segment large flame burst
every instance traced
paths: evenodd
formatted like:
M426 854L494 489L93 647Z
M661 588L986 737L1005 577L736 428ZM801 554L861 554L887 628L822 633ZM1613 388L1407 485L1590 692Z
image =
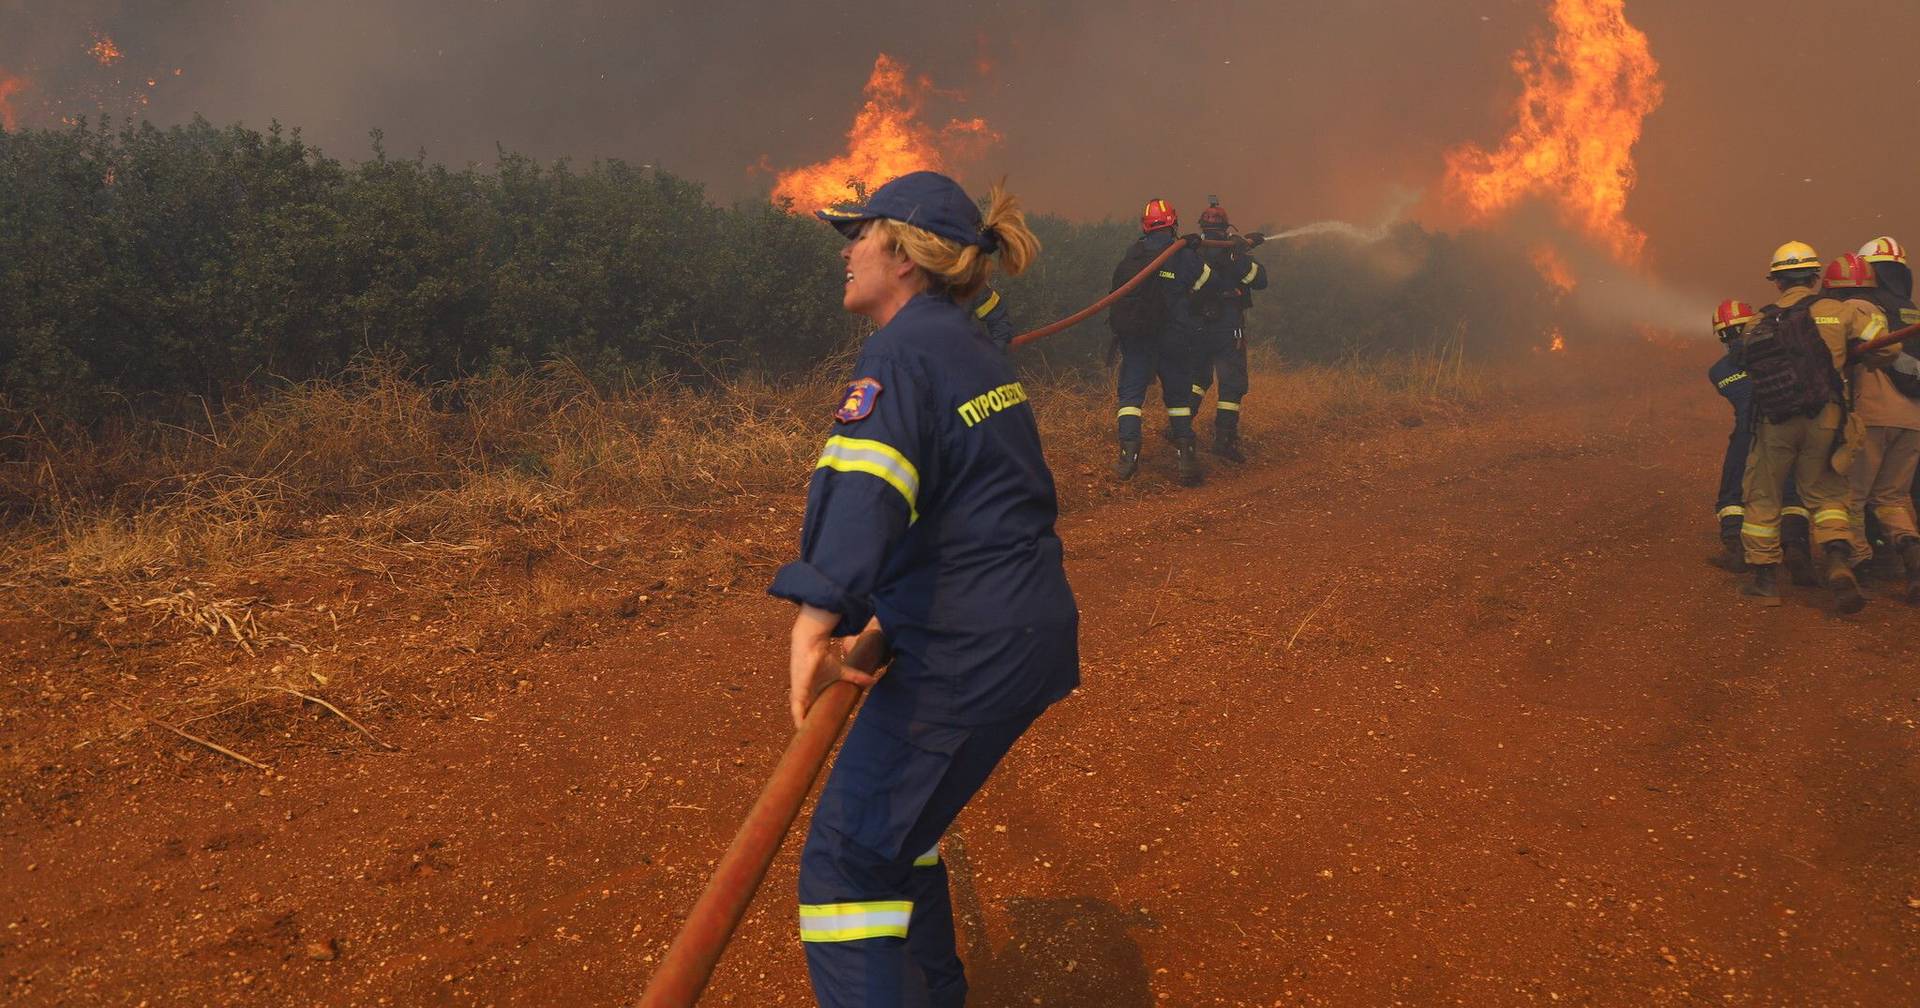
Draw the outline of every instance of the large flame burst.
M953 119L937 132L919 119L925 98L935 90L927 77L910 78L905 66L883 53L879 55L864 89L865 101L847 134L847 153L822 162L778 173L771 195L775 202L790 200L792 209L806 211L844 202L895 177L917 170L945 171L952 162L975 157L1001 138L982 118Z
M10 75L0 69L0 129L11 131L18 129L18 117L11 103L11 98L25 88L26 82L21 78Z
M1525 88L1515 104L1516 124L1497 150L1488 151L1470 143L1447 153L1448 186L1478 218L1486 219L1529 197L1544 198L1555 206L1562 219L1606 247L1620 262L1638 262L1647 238L1623 216L1636 176L1631 150L1640 137L1643 120L1661 104L1662 88L1646 36L1626 20L1623 0L1553 0L1551 39L1536 39L1529 50L1514 54L1513 65Z

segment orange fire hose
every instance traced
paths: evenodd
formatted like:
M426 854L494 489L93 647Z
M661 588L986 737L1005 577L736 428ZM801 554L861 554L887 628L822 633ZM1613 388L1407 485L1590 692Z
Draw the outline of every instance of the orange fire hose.
M1134 289L1176 252L1189 244L1212 247L1234 247L1237 242L1201 239L1194 236L1187 236L1176 240L1138 273L1106 296L1085 308L1053 323L1017 336L1010 343L1010 347L1019 347L1055 334L1081 322L1105 309Z
M815 700L643 993L639 1008L687 1008L696 1002L770 866L862 692L859 687L845 681L833 683ZM844 660L847 667L871 674L885 661L887 648L884 636L874 629L861 634Z

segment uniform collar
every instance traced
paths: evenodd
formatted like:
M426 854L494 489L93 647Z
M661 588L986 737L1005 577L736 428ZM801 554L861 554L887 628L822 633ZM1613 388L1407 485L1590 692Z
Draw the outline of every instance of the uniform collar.
M1815 296L1817 292L1813 287L1804 285L1787 288L1775 303L1777 307L1786 308L1795 305L1808 298Z

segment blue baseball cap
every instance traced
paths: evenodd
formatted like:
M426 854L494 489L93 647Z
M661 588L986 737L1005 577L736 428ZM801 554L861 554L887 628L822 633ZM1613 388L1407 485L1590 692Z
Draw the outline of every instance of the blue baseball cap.
M833 225L849 238L857 236L859 225L868 220L881 218L902 221L959 244L976 246L991 254L999 248L998 236L982 226L982 218L978 207L962 188L948 176L932 171L916 171L889 181L871 193L864 204L842 204L816 211L817 216Z

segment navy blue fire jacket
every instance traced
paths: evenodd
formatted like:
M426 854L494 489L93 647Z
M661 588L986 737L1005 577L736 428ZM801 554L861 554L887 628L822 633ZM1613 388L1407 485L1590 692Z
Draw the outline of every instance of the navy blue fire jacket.
M968 311L944 296L918 295L867 340L810 483L799 559L780 568L768 593L839 614L838 636L856 633L875 615L897 655L866 703L909 720L955 725L976 725L1034 712L1078 686L1077 608L1064 571L1062 545L1054 530L1058 507L1054 484L1044 459L1035 416L1005 354L978 332Z
M1734 423L1723 459L1720 485L1715 504L1723 517L1743 504L1743 478L1753 432L1751 403L1752 399L1752 383L1748 374L1736 360L1734 354L1728 353L1709 368L1708 377L1718 393L1728 400L1733 409Z

